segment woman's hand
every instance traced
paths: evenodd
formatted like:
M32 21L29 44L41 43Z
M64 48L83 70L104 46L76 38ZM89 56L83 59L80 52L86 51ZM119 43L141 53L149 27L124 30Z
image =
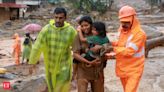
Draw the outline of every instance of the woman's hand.
M78 26L77 29L78 32L81 32L81 26Z
M106 59L110 59L116 55L116 53L114 52L109 52L111 53L106 53L105 55Z
M100 59L96 59L94 60L89 62L89 64L95 66L100 64Z
M116 40L115 42L111 42L112 46L117 46L118 44L118 42Z

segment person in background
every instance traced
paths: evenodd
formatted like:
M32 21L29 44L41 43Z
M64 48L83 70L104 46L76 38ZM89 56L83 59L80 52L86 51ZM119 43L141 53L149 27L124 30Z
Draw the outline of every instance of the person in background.
M26 59L26 63L28 63L30 55L31 49L32 49L31 46L30 39L26 38L25 39L23 43L23 51L22 60L22 64L24 64L24 59Z
M25 33L25 38L28 38L30 42L31 43L29 43L32 48L32 46L33 42L34 44L34 40L30 35L30 33Z
M121 82L124 90L124 92L137 92L137 90L142 74L143 74L145 57L145 51L146 35L144 31L141 28L139 21L136 16L136 12L135 9L129 6L123 6L119 11L119 16L120 22L121 24L119 29L118 30L118 31L120 34L117 42L114 42L113 47L114 45L114 53L107 53L106 56L110 58L110 57L115 55L116 59L116 73L118 77L120 77Z
M14 41L13 48L13 52L12 53L15 59L15 63L16 65L20 65L20 61L21 49L21 40L18 33L15 33L13 37Z
M69 92L70 90L70 86L72 75L71 77L72 69L72 65L73 59L71 51L71 46L77 34L77 32L67 21L66 23L67 13L65 9L61 7L57 7L54 11L54 16L53 14L54 19L50 20L49 24L48 24L44 27L43 28L37 37L37 38L32 48L30 56L29 64L36 64L42 52L43 52L45 68L46 78L47 85L49 90L45 89L46 92Z

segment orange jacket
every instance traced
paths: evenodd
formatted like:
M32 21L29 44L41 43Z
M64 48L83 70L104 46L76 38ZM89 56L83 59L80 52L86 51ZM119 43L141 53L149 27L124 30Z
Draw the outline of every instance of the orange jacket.
M145 51L144 53L145 49L146 35L145 33L140 27L139 21L137 20L136 16L133 16L133 21L131 29L127 32L128 33L123 32L123 30L121 26L118 31L120 32L119 38L117 44L118 45L114 47L114 50L116 54L116 72L117 76L122 77L126 77L130 75L137 74L141 75L143 71L144 65L145 55L144 57Z
M21 42L20 38L18 34L14 34L14 36L15 40L13 45L14 53L15 58L16 57L20 55L21 53Z

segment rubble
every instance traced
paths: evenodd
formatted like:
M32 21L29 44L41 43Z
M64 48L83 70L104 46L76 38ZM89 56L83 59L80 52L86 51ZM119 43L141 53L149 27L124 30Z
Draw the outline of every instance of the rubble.
M46 87L46 81L45 83L44 75L38 75L40 76L35 76L22 80L18 80L14 82L11 86L12 86L12 90L11 88L12 92L39 92L43 91ZM31 90L32 89L34 90Z
M5 28L13 26L12 25L12 24L11 20L8 20L4 22L3 25Z
M11 73L3 73L5 74L0 74L0 78L11 79L17 78L15 77L17 76Z

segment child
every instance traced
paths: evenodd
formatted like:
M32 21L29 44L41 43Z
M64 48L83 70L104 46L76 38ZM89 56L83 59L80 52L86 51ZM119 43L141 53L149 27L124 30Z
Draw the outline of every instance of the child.
M80 39L82 42L86 42L88 45L88 49L86 49L86 53L84 54L84 58L85 58L90 61L92 61L97 58L97 57L99 54L99 52L96 52L96 53L90 50L90 49L96 45L102 45L108 43L109 43L109 41L106 35L106 31L105 24L101 22L94 22L92 26L92 32L93 36L89 36L85 38L84 37L81 31L79 31L79 35Z
M27 63L28 63L30 55L31 49L31 44L29 38L25 38L23 45L24 46L23 50L22 63L23 65L24 63L24 59L26 59Z

